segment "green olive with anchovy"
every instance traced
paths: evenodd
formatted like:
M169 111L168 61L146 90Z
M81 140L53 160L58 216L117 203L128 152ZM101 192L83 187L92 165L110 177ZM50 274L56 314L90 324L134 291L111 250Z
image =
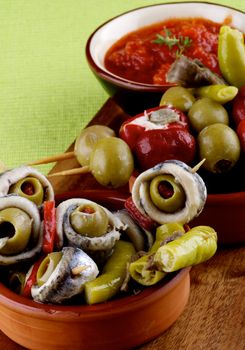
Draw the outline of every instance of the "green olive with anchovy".
M177 86L176 87L172 87L167 90L166 91L163 95L160 102L160 106L165 105L170 105L182 111L183 112L187 112L191 107L195 101L195 98L191 92L187 89L183 87Z
M32 219L28 216L26 212L18 208L7 208L0 211L0 238L8 238L5 245L0 249L0 254L8 255L12 255L17 254L21 252L25 249L29 242L32 230Z
M49 254L48 254L41 263L38 269L37 274L37 283L39 287L46 283L54 271L61 259L63 255L62 252L53 252Z
M159 209L163 211L168 213L172 213L184 207L186 198L185 197L185 193L181 185L178 184L175 179L172 175L169 175L161 175L157 176L151 181L150 186L150 196L155 206Z
M71 213L70 218L71 225L76 232L82 235L85 235L91 237L97 237L102 235L106 233L108 228L109 222L107 214L104 209L95 203L91 203L89 204L85 203L85 204L80 205Z
M10 189L9 193L14 193L26 198L33 202L38 206L42 204L44 199L44 191L43 186L39 180L37 178L33 177L27 177L20 180L10 187Z

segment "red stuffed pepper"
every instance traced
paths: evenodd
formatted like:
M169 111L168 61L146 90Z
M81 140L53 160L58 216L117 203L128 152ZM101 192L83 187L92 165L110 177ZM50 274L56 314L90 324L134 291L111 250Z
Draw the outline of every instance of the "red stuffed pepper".
M135 155L137 164L141 170L145 170L153 166L166 160L175 159L180 160L190 165L194 159L196 152L196 142L194 137L190 134L188 120L184 113L170 106L161 106L145 111L145 112L127 120L122 125L119 132L119 136L127 143Z

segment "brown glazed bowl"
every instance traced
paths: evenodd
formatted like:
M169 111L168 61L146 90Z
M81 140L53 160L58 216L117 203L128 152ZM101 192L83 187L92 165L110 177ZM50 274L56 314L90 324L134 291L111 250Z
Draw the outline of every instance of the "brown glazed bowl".
M145 108L149 108L157 106L163 93L170 85L164 86L160 85L144 84L124 79L109 72L104 65L104 58L106 53L111 46L122 37L127 34L143 27L158 23L171 18L195 18L200 17L211 20L218 23L222 23L228 18L231 25L245 32L245 16L244 12L225 6L215 4L200 2L182 2L180 3L169 3L154 5L138 8L120 15L111 19L97 28L91 35L88 40L86 46L86 56L89 66L101 84L110 95L114 95L115 99L128 113L135 113L143 111ZM140 107L139 109L134 107Z
M168 280L163 281L155 286L146 288L138 294L119 298L115 300L95 305L68 306L46 305L32 301L16 294L0 283L0 330L17 343L29 349L38 350L60 350L71 349L76 350L80 349L87 350L130 349L149 341L158 336L174 323L183 311L187 303L190 291L190 278L189 274L190 268L186 268L170 276ZM95 192L89 192L79 193L79 195L115 209L122 208L125 198L109 191ZM59 196L58 201L64 200L76 194Z

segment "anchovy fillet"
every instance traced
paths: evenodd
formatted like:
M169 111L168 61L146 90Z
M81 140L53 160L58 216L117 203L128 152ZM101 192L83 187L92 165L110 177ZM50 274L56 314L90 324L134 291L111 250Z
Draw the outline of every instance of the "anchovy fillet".
M206 67L197 59L191 59L183 55L182 54L179 58L174 61L166 75L167 82L171 83L175 83L182 86L187 87L193 87L214 84L222 85L226 85L226 83L223 79Z
M31 292L33 299L38 302L59 304L68 299L82 292L85 283L90 281L96 278L99 272L98 268L95 262L84 252L81 249L72 247L64 247L62 250L62 258L49 278L46 283L44 283L40 288L37 284L32 287ZM72 270L77 267L83 267L82 271L74 276Z

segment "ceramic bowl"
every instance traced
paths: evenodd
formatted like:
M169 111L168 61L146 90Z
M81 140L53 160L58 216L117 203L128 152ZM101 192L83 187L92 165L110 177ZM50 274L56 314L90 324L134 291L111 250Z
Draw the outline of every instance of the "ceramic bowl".
M82 349L87 350L130 349L153 339L158 336L174 323L183 311L188 301L190 286L189 267L173 274L170 278L155 286L146 288L137 295L126 296L112 301L96 305L68 306L46 305L21 297L0 283L0 328L9 338L28 349L43 350ZM99 192L74 193L56 199L59 201L78 195L90 199L114 209L122 208L125 199L122 195L105 191Z
M162 86L138 83L124 79L109 72L104 65L104 58L107 51L115 42L125 35L140 28L172 18L195 18L200 17L211 20L215 22L222 23L227 19L231 20L231 25L244 32L245 32L245 16L244 12L228 7L216 4L197 2L186 2L182 3L174 3L154 5L140 8L127 12L109 20L94 31L87 41L86 50L86 55L88 63L90 67L102 85L110 95L114 95L118 103L131 112L133 107L138 105L136 101L140 101L140 110L133 109L133 113L142 111L145 108L149 108L158 105L162 94L169 86Z

